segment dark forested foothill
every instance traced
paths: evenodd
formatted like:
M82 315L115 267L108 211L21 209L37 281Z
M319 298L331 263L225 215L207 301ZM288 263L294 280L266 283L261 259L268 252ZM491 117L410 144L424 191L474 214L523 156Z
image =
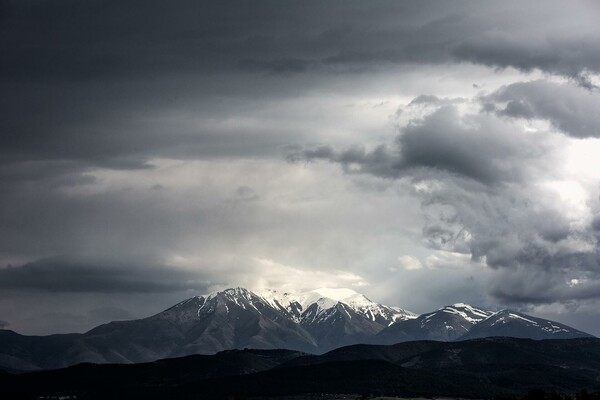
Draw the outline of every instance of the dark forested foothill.
M171 399L238 398L296 396L347 395L417 397L494 398L501 400L600 400L600 339L590 338L539 341L528 339L504 338L486 338L457 342L422 341L401 343L394 345L357 345L340 348L322 355L314 355L290 350L255 350L251 349L224 351L214 355L198 355L137 364L81 364L63 369L14 374L6 372L0 373L0 399L33 399L50 398L107 399Z

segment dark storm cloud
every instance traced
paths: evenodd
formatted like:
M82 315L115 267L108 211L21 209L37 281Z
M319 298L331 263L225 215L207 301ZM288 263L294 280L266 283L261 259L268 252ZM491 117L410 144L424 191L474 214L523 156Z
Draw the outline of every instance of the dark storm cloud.
M253 72L267 72L275 74L287 74L303 72L307 70L311 64L309 61L296 58L282 58L278 59L264 61L253 59L241 60L238 64L241 68Z
M193 274L176 269L162 266L135 266L110 262L103 262L92 263L88 260L80 261L64 258L53 258L36 261L19 266L0 269L0 289L5 290L27 290L45 292L88 292L111 293L137 293L141 292L150 293L177 292L188 290L204 291L208 285Z
M453 53L458 59L495 67L513 67L525 71L536 69L573 78L575 82L588 89L595 88L589 77L589 72L600 72L599 37L597 32L588 37L565 38L560 36L554 36L549 32L548 36L538 34L523 41L522 33L495 32L486 32L480 37L469 39L454 48Z
M516 118L548 120L552 125L566 134L579 138L600 137L600 97L596 93L573 85L553 83L543 80L515 83L502 88L487 96L483 97L482 101L486 102L485 109L493 111L500 115Z
M158 110L174 109L192 98L196 106L188 110L190 114L225 117L240 96L272 96L275 89L270 84L256 85L254 72L261 71L274 76L302 73L326 75L382 68L395 64L441 64L467 60L492 66L542 70L579 76L585 71L598 71L598 42L594 28L558 41L551 39L553 21L563 21L564 12L575 18L597 12L595 5L568 6L561 3L544 3L544 24L532 22L540 11L536 4L486 5L473 6L471 2L418 2L337 3L305 2L300 3L258 2L211 3L180 0L167 4L157 1L60 1L53 2L5 1L0 48L1 114L0 164L19 160L44 159L77 161L77 167L143 168L151 157L191 158L212 155L272 155L291 140L280 135L240 130L225 132L203 124L179 125L160 121L149 122ZM290 93L305 87L301 79L287 88Z
M167 83L153 82L149 84L130 82L111 84L84 83L77 85L48 84L40 87L23 84L8 84L1 100L4 117L0 123L3 134L0 140L0 163L8 165L24 161L35 161L40 163L44 160L59 162L65 167L70 160L72 170L80 170L92 167L123 169L148 168L147 159L155 157L168 157L181 158L249 155L258 156L274 152L283 142L274 132L219 126L218 121L227 119L231 107L238 107L242 101L238 98L214 99L206 92L208 88L195 81L175 80ZM209 117L217 121L211 125Z
M569 72L584 68L597 71L598 63L594 32L585 32L585 36L553 41L545 33L553 33L547 21L536 23L527 17L540 13L539 5L508 2L509 6L489 4L474 7L471 2L377 2L367 5L360 2L323 3L314 1L283 4L274 1L213 3L178 0L167 4L157 1L94 1L83 3L70 0L48 3L21 1L7 2L3 23L5 31L2 47L6 55L0 64L3 79L84 79L166 73L203 73L220 69L234 70L239 67L272 71L304 72L311 63L353 66L409 62L448 62L456 57L494 66L562 70L554 65L560 62L570 65ZM597 11L593 5L575 7L556 2L545 2L544 18L561 21L564 13L577 17ZM519 35L529 30L538 33L524 41Z
M553 257L547 256L545 261L544 268L532 268L530 264L525 263L512 269L494 275L494 279L489 282L490 294L506 304L550 304L556 302L567 304L597 300L600 296L600 254L596 252L575 252ZM583 272L584 277L572 278Z
M10 325L7 321L1 320L0 321L0 329L5 329Z
M74 1L45 2L7 2L2 25L0 72L2 122L0 122L0 163L4 165L24 160L71 160L73 170L102 167L121 169L147 167L146 161L153 157L170 157L181 158L272 154L281 143L276 135L260 130L260 134L246 130L223 131L217 127L198 124L187 125L163 118L152 121L153 117L169 112L187 112L185 116L227 118L232 108L240 103L240 93L251 90L252 83L237 84L231 74L239 72L240 62L266 54L267 59L259 59L255 64L277 72L295 71L301 65L292 58L267 58L287 48L288 35L276 34L294 15L277 6L258 5L254 11L244 3L226 5L181 1L167 4L155 1L94 1L84 4Z
M347 149L343 151L338 151L328 145L324 145L319 147L303 150L295 150L287 155L287 159L292 162L323 160L329 161L341 164L346 172L353 173L367 173L386 178L394 178L398 176L404 167L403 163L396 151L384 145L379 146L371 151L363 147L355 147Z
M477 117L461 119L454 107L443 107L421 121L416 121L408 125L398 139L405 163L411 167L425 167L445 170L472 178L484 184L522 179L521 172L515 168L517 160L522 161L534 158L545 152L544 146L527 147L527 138L517 138L509 142L504 140L507 126L485 118Z
M419 174L419 170L435 170L470 178L485 185L509 181L521 180L525 171L521 169L521 163L527 160L536 160L548 151L545 144L534 141L536 137L516 136L510 141L505 140L507 129L518 129L496 119L480 115L461 118L455 106L446 106L438 98L433 104L443 104L437 110L423 118L411 121L402 131L393 147L382 145L370 151L364 148L358 147L338 152L328 145L293 153L287 157L291 160L328 160L342 164L347 172L370 174L385 178L397 178L404 177L408 174ZM419 105L425 100L431 104L431 100L419 95L410 105Z
M296 2L283 4L274 1L213 3L178 0L168 4L158 1L92 1L84 3L71 0L53 2L6 1L3 22L5 32L2 47L4 56L0 64L3 79L44 79L75 80L166 73L196 73L218 69L234 70L239 67L270 72L303 72L311 65L333 66L346 70L389 63L442 63L456 59L500 67L512 66L526 70L537 68L551 72L579 76L584 70L599 71L597 32L581 29L590 13L598 12L596 4L583 2L575 6L557 2L544 2L543 11L537 3L509 2L479 5L462 1L452 3L428 1L416 3L379 1L368 5L360 2ZM583 35L576 35L555 22L563 22L565 14L577 21ZM554 37L557 27L563 30Z

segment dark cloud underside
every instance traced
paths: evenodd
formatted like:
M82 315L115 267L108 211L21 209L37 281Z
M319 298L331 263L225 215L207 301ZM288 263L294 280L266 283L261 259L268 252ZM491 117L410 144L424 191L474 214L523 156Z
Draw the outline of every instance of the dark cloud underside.
M88 261L80 261L62 258L54 258L41 260L15 267L11 267L0 270L0 289L5 290L27 290L43 292L89 292L112 293L146 293L179 292L187 290L201 291L206 290L207 284L191 273L167 267L137 266L118 264L109 261L102 263L92 264Z

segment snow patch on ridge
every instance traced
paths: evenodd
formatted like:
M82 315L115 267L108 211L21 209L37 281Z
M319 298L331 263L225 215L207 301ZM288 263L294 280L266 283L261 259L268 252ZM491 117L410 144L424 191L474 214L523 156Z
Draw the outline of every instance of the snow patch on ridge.
M473 324L475 324L487 318L493 314L493 313L476 308L464 303L455 303L455 304L441 308L440 311L451 314L455 314L460 316L467 321Z

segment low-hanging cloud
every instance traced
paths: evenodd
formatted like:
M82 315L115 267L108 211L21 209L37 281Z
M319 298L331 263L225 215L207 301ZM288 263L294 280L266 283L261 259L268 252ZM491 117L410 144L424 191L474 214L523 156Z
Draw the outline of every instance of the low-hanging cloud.
M483 97L484 108L494 112L498 115L514 118L520 118L528 120L537 119L549 121L555 128L568 135L579 138L600 137L600 115L597 111L600 107L600 96L596 93L571 84L550 82L546 80L536 80L536 81L513 83Z
M327 145L291 153L287 156L290 161L307 160L326 160L341 164L348 173L364 173L385 178L400 178L412 175L426 175L431 171L469 178L484 185L489 185L525 179L532 169L540 168L540 159L545 156L551 157L551 145L541 140L541 136L534 134L525 134L519 126L484 114L461 116L455 106L442 105L426 117L412 120L402 130L393 145L380 145L370 151L361 146L339 151ZM508 141L506 132L513 132ZM526 161L531 164L527 167L522 166Z
M88 260L79 260L59 257L32 262L19 266L0 269L0 289L5 290L24 290L38 292L56 292L67 293L71 292L90 293L149 293L182 292L188 290L204 292L209 285L195 274L175 268L125 265L109 261L92 263Z
M600 59L597 55L599 37L595 33L583 38L577 37L554 36L550 33L543 35L535 34L526 41L522 40L521 32L495 31L488 31L478 37L466 40L453 48L453 53L458 59L500 68L513 67L525 71L536 69L572 78L576 83L587 89L593 89L595 85L590 78L590 73L598 73L600 69Z

